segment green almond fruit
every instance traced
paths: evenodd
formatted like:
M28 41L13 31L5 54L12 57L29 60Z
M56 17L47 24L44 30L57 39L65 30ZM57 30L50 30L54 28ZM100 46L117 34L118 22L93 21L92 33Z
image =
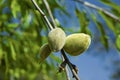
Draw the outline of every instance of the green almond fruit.
M64 31L60 28L55 28L51 30L48 34L48 42L50 46L51 50L56 52L62 49L65 43L66 39L66 35Z
M91 38L88 34L80 33L73 33L75 34L70 34L72 35L67 36L65 45L64 45L63 49L69 54L73 56L77 56L84 52L86 50L87 50L91 42Z
M40 50L39 54L40 52L40 63L44 61L50 54L52 52L50 48L48 43L45 43L45 44L41 46Z

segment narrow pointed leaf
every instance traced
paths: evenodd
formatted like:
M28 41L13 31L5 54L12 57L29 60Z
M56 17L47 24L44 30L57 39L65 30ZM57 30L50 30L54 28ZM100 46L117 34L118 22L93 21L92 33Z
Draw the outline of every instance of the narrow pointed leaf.
M16 18L18 13L19 11L20 13L20 7L17 1L18 0L12 0L11 6L11 10L14 17Z
M108 16L101 12L98 13L103 17L103 18L110 29L116 34L116 29L114 24L115 22Z
M80 24L80 32L89 33L88 29L89 21L86 16L86 13L85 12L81 12L77 9L75 10L76 12L76 14L79 20Z
M16 55L15 48L12 42L9 43L10 46L12 59L15 60L16 60Z
M108 42L108 38L106 34L102 24L101 23L97 21L96 17L93 15L92 14L92 18L95 23L101 34L101 38L100 36L101 40L101 41L107 50L108 50L109 46Z
M3 52L1 47L0 49L0 58L1 60L3 56Z
M19 24L17 23L12 23L7 26L10 28L14 28L18 27Z
M109 6L115 10L118 11L119 15L120 13L120 6L113 2L109 0L100 0L101 2Z
M120 51L120 36L119 34L116 40L116 46L119 51Z

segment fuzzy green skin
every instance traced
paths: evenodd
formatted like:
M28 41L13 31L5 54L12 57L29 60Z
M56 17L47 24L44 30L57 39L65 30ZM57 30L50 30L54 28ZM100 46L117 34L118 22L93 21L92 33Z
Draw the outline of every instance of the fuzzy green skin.
M64 31L60 28L56 28L52 30L51 30L48 35L48 42L50 46L51 50L56 52L62 49L65 43L66 37L66 35Z
M40 50L39 54L40 52L40 63L44 61L50 54L52 52L50 48L48 43L45 43L45 44L41 46Z
M63 49L69 54L73 56L77 56L84 52L86 50L87 50L91 42L91 39L89 35L82 33L74 33L76 34L72 34L68 36L67 35L66 42Z

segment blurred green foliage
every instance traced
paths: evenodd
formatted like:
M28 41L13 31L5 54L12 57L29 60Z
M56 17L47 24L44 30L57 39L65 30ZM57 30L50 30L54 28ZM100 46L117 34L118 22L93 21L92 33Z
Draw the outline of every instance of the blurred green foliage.
M55 60L51 57L50 61L51 63L47 64L49 63L45 62L41 65L37 62L39 61L38 59L40 47L46 42L47 42L47 34L45 33L49 32L45 29L46 26L42 18L35 8L31 1L29 0L11 0L13 1L7 0L1 0L0 3L0 26L0 80L23 80L57 80L55 79L61 80L60 77L63 77L64 79L64 74L57 74L57 68L53 65L55 65L52 61L51 59ZM37 1L37 2L42 9L44 9L45 8L41 6L43 5L41 0ZM51 9L57 8L60 5L55 4L56 1L51 2L55 7ZM42 30L45 35L42 35ZM47 31L45 32L44 32L45 30ZM54 55L53 56L54 58Z
M47 42L47 35L48 31L42 17L35 8L31 1L32 0L0 0L0 80L48 80L62 80L60 79L65 80L65 73L57 74L57 69L55 66L54 62L56 62L60 63L61 61L60 59L52 54L51 54L49 58L49 62L47 61L40 65L38 62L39 50L42 45L46 42ZM100 14L103 18L108 26L108 28L112 30L116 37L116 46L119 51L120 49L120 23L117 22L111 19L106 15L100 12ZM78 9L76 9L76 14L79 20L80 24L80 32L91 34L89 29L88 26L90 19L87 18L85 12L82 12ZM108 49L109 45L108 44L108 37L104 28L104 24L97 20L95 15L93 15L93 20L94 22L97 26L101 34L101 42L102 40L104 46ZM61 6L57 0L48 0L52 11L53 15L56 8L66 14L66 16L71 15L66 11L65 6ZM107 0L108 1L100 0L111 7L111 11L113 11L113 13L119 17L120 13L119 6L114 3ZM48 13L42 1L43 0L36 0L39 5L44 12L49 17Z

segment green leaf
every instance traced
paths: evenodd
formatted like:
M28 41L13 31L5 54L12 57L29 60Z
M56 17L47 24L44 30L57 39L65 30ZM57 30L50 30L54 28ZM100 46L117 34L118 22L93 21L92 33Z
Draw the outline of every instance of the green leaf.
M103 1L101 2L111 7L115 10L120 14L120 6L109 0L101 0L99 1Z
M120 32L120 23L117 23L116 26L116 32L119 36Z
M18 27L19 24L17 23L10 23L12 24L8 24L9 29L10 28L14 28Z
M3 56L3 52L1 47L0 49L0 58L1 60Z
M108 16L101 12L98 13L103 17L103 18L110 29L116 34L116 29L114 24L115 24L114 20L112 19Z
M70 15L65 8L65 6L61 6L59 2L57 0L53 0L49 2L49 5L53 5L49 7L51 7L51 10L53 13L55 8L59 9L68 16L70 16Z
M104 35L105 36L101 36L101 41L105 47L107 51L109 47L108 38L108 36Z
M108 40L108 36L106 34L102 24L101 23L97 21L96 24L101 34L101 38L100 36L101 40L101 41L107 50L108 50L109 46Z
M95 16L93 15L92 14L92 18L95 23L101 34L101 38L100 36L101 40L101 41L107 50L108 50L109 47L108 38L103 27L102 23L98 22Z
M32 15L30 13L26 12L22 18L21 20L22 22L22 27L23 29L27 29L31 27L32 26L31 23L32 22L33 24L32 19Z
M119 34L116 39L116 46L119 51L120 51L120 34Z
M108 38L106 34L102 24L99 22L97 22L97 26L101 33L101 40L107 50L108 50L109 47Z
M11 6L11 10L14 17L16 18L18 13L19 11L20 13L20 7L17 1L18 0L12 0Z
M12 42L10 41L9 43L11 51L11 55L13 60L16 60L16 54L14 46Z
M88 28L89 22L88 18L86 17L86 13L85 12L81 12L77 9L75 10L76 12L76 14L79 20L80 24L80 32L87 33L89 33L90 32Z

